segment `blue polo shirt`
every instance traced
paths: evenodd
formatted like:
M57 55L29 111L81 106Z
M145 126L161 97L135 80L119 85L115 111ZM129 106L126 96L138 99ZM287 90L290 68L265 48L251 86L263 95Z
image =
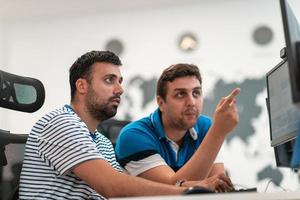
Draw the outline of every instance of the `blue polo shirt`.
M188 130L185 135L181 147L177 151L174 147L174 142L168 139L164 131L161 119L161 113L159 109L156 109L153 113L146 117L129 124L122 129L117 139L115 152L116 151L117 158L122 167L128 170L127 165L133 165L140 168L144 166L135 165L143 163L142 161L148 158L157 156L158 155L163 159L166 164L176 171L180 168L190 159L201 143L211 125L211 120L208 116L200 115L194 127ZM152 167L156 165L152 163ZM160 161L158 165L162 164ZM148 160L148 164L151 164Z

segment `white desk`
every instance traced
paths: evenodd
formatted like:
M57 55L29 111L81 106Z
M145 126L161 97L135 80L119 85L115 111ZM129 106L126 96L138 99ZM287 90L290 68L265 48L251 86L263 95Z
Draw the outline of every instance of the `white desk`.
M182 196L184 195L170 196L142 197L120 198L111 198L114 200L300 200L300 191L298 192L289 192L267 193L251 193L253 192L248 193L244 192L236 193L229 193L215 194L193 195L188 195Z

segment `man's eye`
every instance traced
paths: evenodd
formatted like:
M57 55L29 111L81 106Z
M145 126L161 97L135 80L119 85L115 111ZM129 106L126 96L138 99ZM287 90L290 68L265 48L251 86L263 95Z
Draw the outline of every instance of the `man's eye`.
M194 91L193 94L194 97L198 97L201 96L201 91Z
M184 96L184 92L179 92L175 94L175 97L180 98Z
M106 78L105 81L107 83L113 83L113 78L109 77L110 78Z

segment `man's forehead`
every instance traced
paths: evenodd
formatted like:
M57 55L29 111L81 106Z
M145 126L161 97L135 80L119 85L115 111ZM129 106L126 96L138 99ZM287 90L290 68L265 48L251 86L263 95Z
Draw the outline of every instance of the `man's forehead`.
M94 63L92 69L94 73L99 73L103 75L106 75L113 74L117 76L121 76L120 67L120 66L109 63L103 63L97 62L99 63Z
M175 79L171 82L168 82L167 85L168 88L174 90L183 90L198 89L200 88L201 90L201 85L199 80L195 77L182 77L184 78L179 78Z

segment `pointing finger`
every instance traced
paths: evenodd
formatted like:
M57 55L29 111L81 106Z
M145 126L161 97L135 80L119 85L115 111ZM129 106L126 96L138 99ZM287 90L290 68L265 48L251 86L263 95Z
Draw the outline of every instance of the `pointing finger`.
M232 91L226 98L231 99L235 98L239 93L240 92L240 88L236 88L233 90Z
M240 92L240 88L235 88L229 95L225 97L226 101L223 103L227 104L231 104L239 93Z

